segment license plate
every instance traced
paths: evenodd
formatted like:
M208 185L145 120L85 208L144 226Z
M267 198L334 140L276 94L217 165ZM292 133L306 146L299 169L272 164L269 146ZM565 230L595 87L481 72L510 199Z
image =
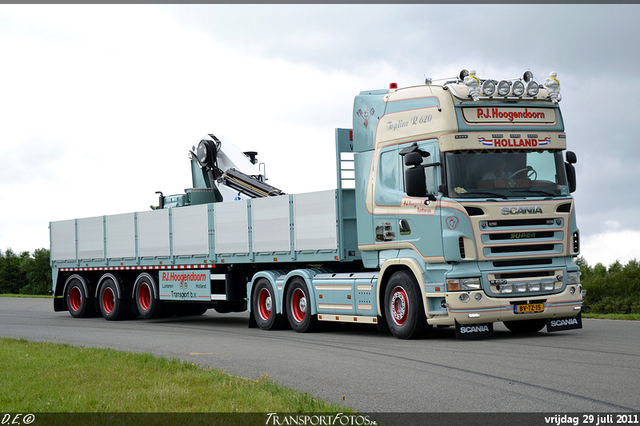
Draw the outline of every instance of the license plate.
M518 314L529 313L534 313L543 312L544 310L544 304L542 303L535 303L533 304L526 304L514 305L514 313Z

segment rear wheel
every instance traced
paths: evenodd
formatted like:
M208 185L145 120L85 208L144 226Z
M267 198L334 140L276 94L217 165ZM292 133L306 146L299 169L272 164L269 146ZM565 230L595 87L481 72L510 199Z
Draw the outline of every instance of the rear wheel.
M311 314L311 304L308 289L303 279L297 278L289 285L287 292L287 315L289 323L294 331L299 332L309 332L317 329L318 320L316 316Z
M259 279L257 283L255 291L253 292L252 309L252 314L257 324L261 329L268 330L279 328L283 325L283 316L276 313L276 297L271 283L265 279Z
M100 291L99 298L100 311L103 317L108 320L120 320L130 318L132 315L131 299L118 298L118 288L113 279L107 277L104 281Z
M75 278L69 282L66 294L66 301L69 312L75 318L84 318L92 316L95 314L95 307L89 303L87 295L83 286L80 280Z
M538 332L544 328L547 322L547 319L534 319L536 320L512 321L505 321L504 324L511 332L519 334L525 334Z
M384 302L384 312L389 329L395 337L402 339L408 339L425 336L432 327L427 324L420 292L416 281L412 273L404 271L399 271L392 274L386 288Z
M149 276L143 276L138 279L135 295L136 306L139 313L145 319L156 317L162 315L164 302L154 297L154 282Z

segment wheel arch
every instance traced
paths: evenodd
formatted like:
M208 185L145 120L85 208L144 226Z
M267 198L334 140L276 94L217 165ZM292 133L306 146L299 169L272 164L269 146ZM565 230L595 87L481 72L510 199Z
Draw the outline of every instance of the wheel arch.
M119 299L124 299L124 292L123 281L120 277L109 272L107 272L100 277L96 286L95 293L95 297L98 298L100 294L100 290L104 283L108 279L112 279L116 285L117 297Z
M152 289L152 294L154 299L159 299L159 292L158 279L148 272L141 272L136 278L133 285L132 289L131 298L135 300L135 294L141 280L145 278L149 279Z
M317 315L317 301L313 284L313 279L317 274L325 272L327 271L308 269L297 269L288 273L285 278L282 290L282 307L283 309L281 313L286 314L284 307L289 300L285 300L288 288L295 279L298 278L302 279L306 284L310 299L309 303L310 309L310 315Z
M63 309L68 311L69 307L67 304L66 296L68 288L69 283L74 279L78 279L83 287L86 297L93 299L89 283L87 279L83 276L79 274L73 274L67 278L63 287L63 291L62 293L64 302Z
M424 286L424 272L417 261L411 258L397 258L388 260L384 263L380 271L378 279L378 284L376 288L376 297L377 309L380 316L384 317L384 311L382 308L382 299L384 299L385 291L390 278L395 272L402 271L409 271L414 277L418 285L424 309L424 313L428 311L428 307L426 298L426 294Z
M247 306L247 311L252 313L252 303L254 295L254 291L257 282L261 279L266 279L271 285L275 293L276 299L276 313L282 313L281 301L283 300L282 291L279 291L277 287L277 282L278 278L286 273L286 271L276 271L272 270L270 271L260 271L253 275L252 279L247 282L247 297L248 301ZM277 310L280 309L280 312Z

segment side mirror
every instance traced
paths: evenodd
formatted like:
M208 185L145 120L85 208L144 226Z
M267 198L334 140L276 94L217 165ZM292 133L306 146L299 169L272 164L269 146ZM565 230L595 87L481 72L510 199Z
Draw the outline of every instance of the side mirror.
M565 166L569 188L569 192L571 193L575 192L577 184L576 181L576 173L575 168L572 163L566 161Z
M419 165L422 163L423 159L422 155L418 152L417 151L413 151L404 155L404 162L405 166L414 166L414 167Z
M424 171L424 167L414 167L405 170L405 180L406 192L408 196L417 197L425 197L427 194L427 189Z
M566 151L565 155L567 163L573 164L577 163L577 158L576 154L572 151Z

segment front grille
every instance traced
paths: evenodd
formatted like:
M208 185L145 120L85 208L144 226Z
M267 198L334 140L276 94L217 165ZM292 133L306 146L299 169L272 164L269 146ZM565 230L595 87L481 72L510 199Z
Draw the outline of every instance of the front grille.
M499 227L525 227L548 226L554 224L554 219L544 218L535 218L533 219L518 219L500 220L490 221L486 222L488 227L492 228Z
M544 258L540 259L526 259L498 261L494 261L492 265L496 268L513 267L533 266L548 265L553 264L553 260L550 258Z
M554 235L554 231L543 231L541 232L517 232L494 234L490 234L489 239L493 241L506 240L532 239L552 238Z
M549 251L553 251L556 247L552 244L546 244L542 245L530 245L512 246L496 247L492 247L490 250L492 254L511 253L523 253L530 252Z

